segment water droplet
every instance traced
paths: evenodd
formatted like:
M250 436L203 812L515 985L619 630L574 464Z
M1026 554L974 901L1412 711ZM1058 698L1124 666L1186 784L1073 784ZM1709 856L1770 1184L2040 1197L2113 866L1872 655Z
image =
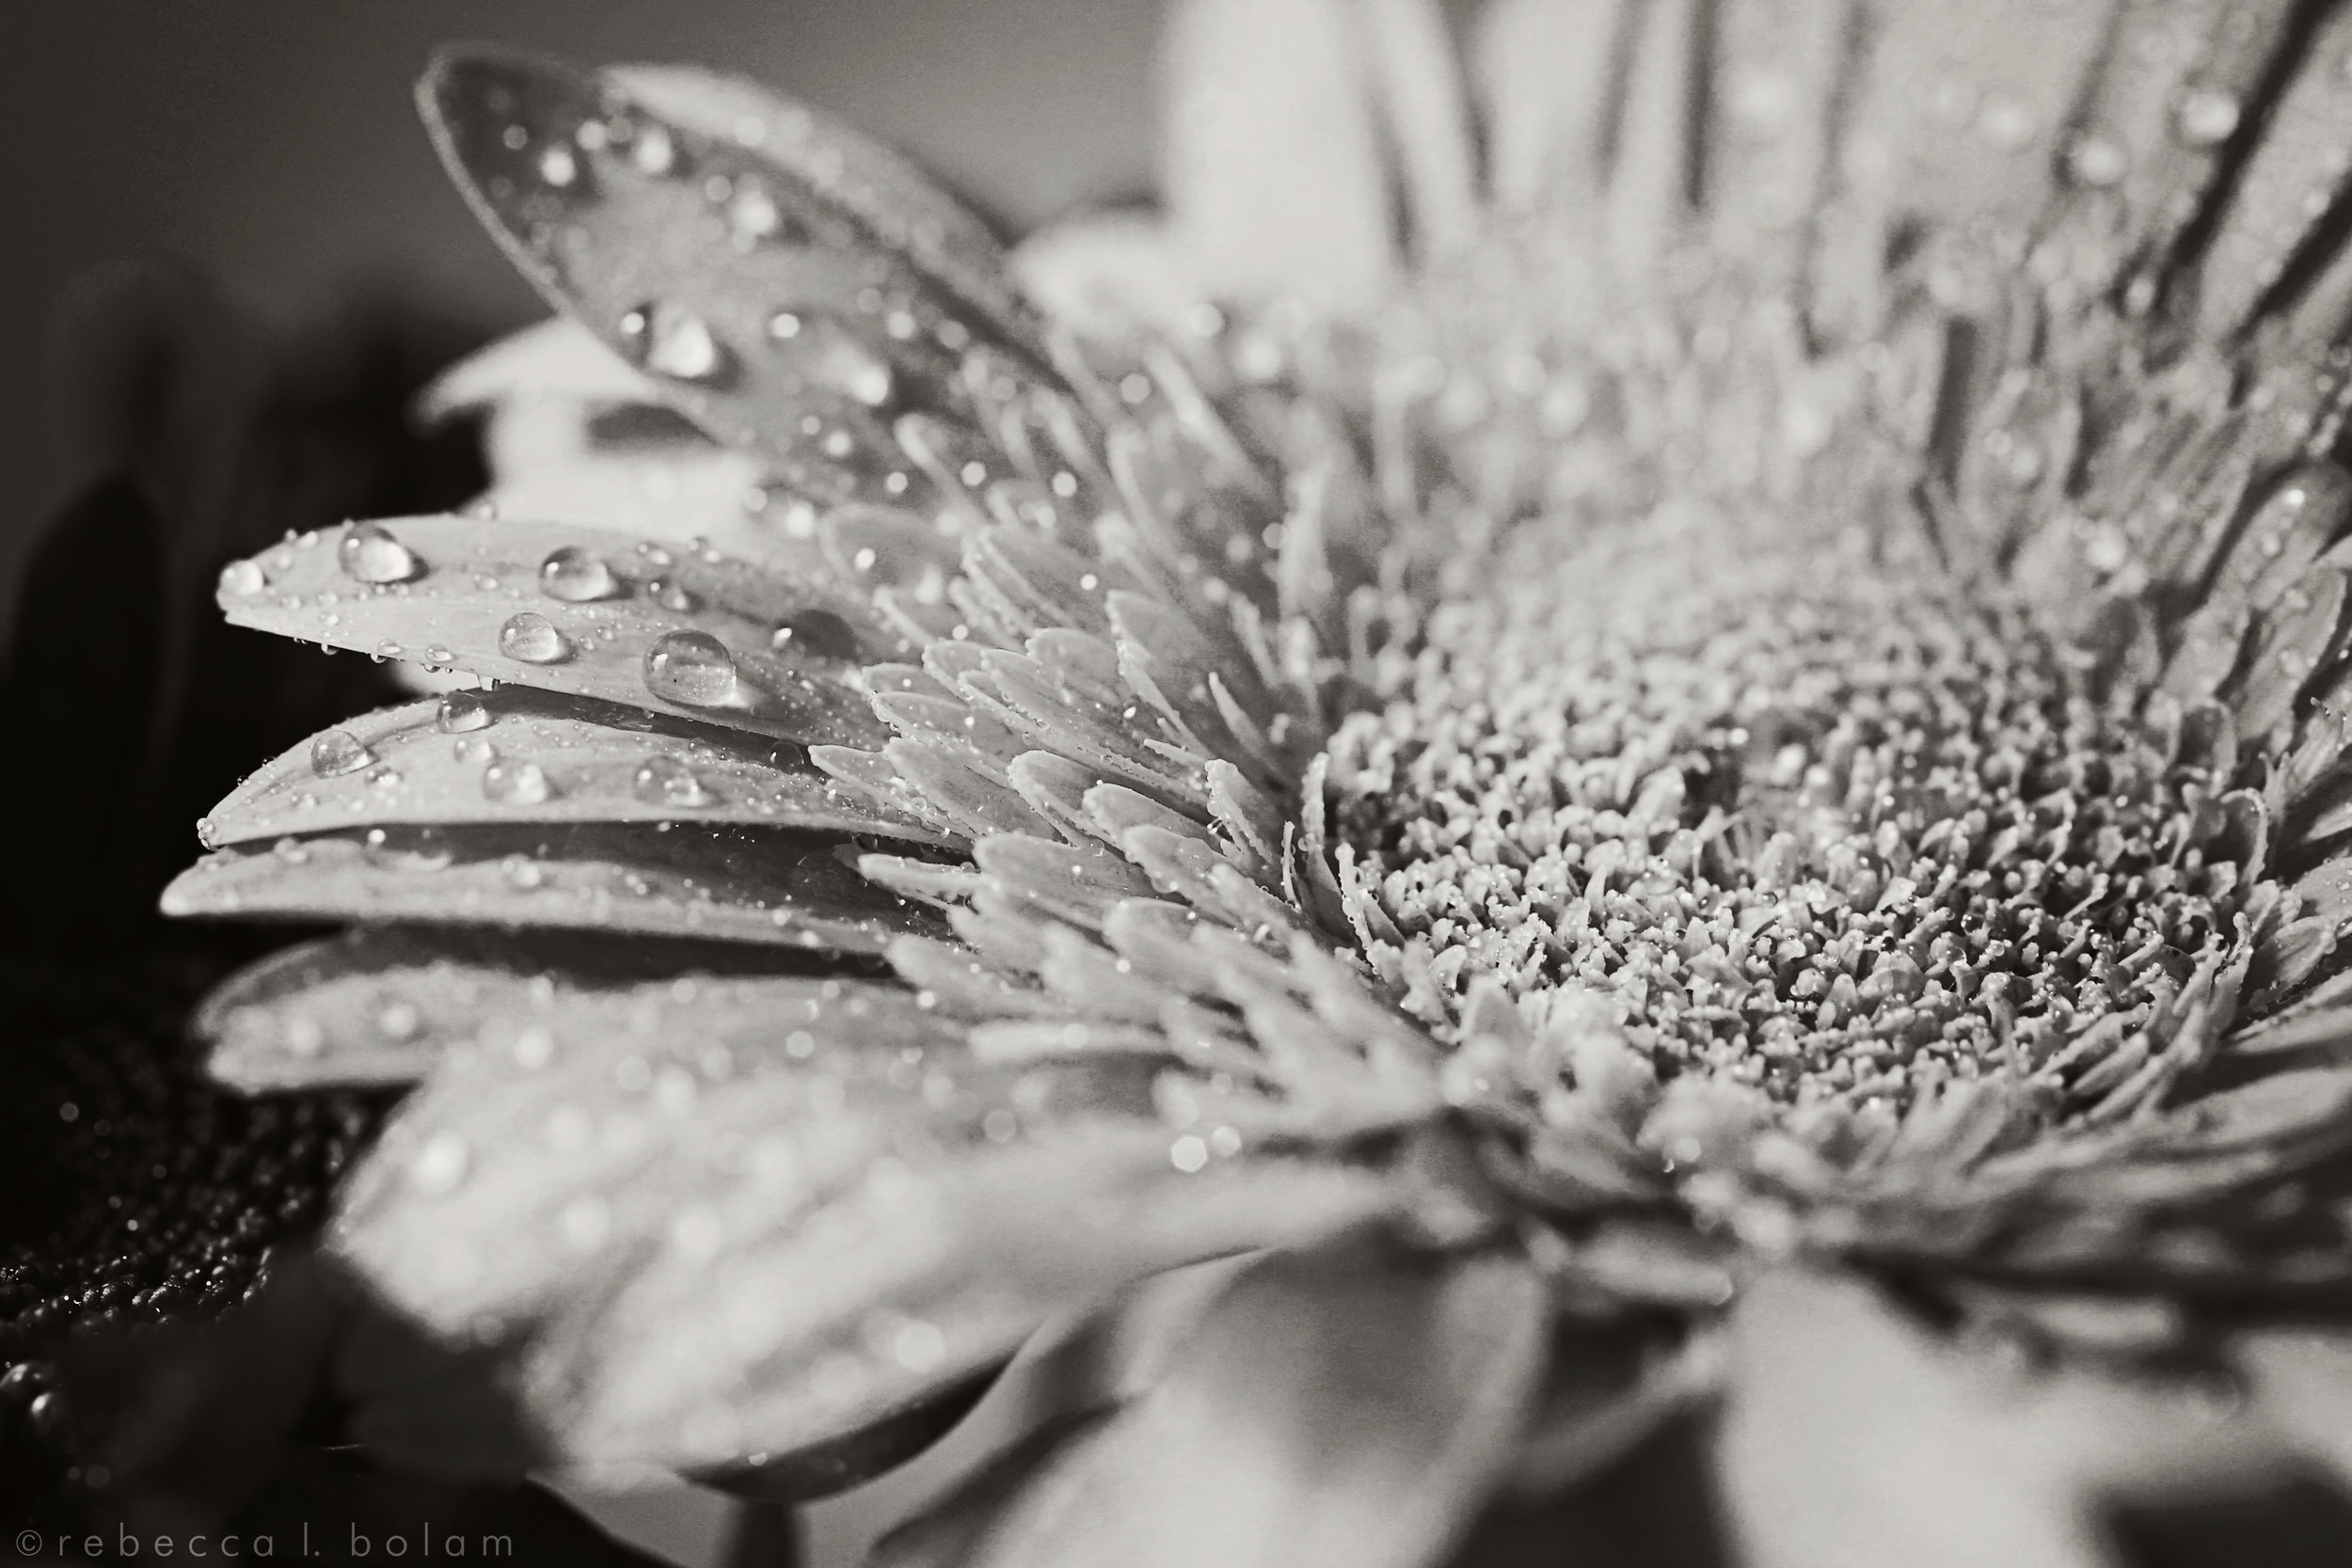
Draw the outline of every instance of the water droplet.
M673 754L660 753L646 758L634 772L634 791L640 800L655 805L686 809L705 808L717 803L717 798L685 762Z
M289 1053L301 1058L315 1058L325 1050L326 1035L324 1028L317 1020L307 1015L294 1015L286 1020L283 1028L284 1046Z
M1205 1141L1198 1136L1187 1134L1177 1139L1170 1145L1169 1157L1170 1163L1179 1172L1186 1174L1196 1173L1205 1167L1209 1161L1209 1151Z
M516 1034L512 1050L513 1058L518 1067L532 1070L545 1067L554 1058L555 1043L551 1032L543 1025L525 1025Z
M786 214L766 183L755 176L747 175L736 181L727 208L727 225L738 243L746 246L776 236L786 228Z
M437 708L436 721L437 729L446 734L463 734L487 728L494 720L486 705L478 694L468 691L454 691L444 696Z
M311 768L317 777L332 777L355 772L371 765L376 759L369 748L348 730L339 728L323 732L312 740L310 753Z
M893 1359L911 1372L920 1373L931 1370L943 1362L946 1354L946 1342L944 1333L934 1324L918 1319L899 1324L890 1337L890 1349Z
M580 164L570 148L560 142L545 148L537 161L537 168L542 181L560 189L571 187L579 179Z
M371 523L358 523L347 527L336 549L341 571L354 579L370 584L386 584L408 580L421 575L423 565L415 554L381 527Z
M892 400L897 388L892 364L870 350L858 333L826 314L810 315L784 309L769 316L766 329L771 341L794 343L794 364L814 381L866 405L880 407Z
M773 652L801 658L840 662L857 661L863 655L862 641L854 628L840 615L819 608L796 612L771 634L771 646Z
M2090 188L2108 188L2120 182L2127 171L2127 155L2119 144L2102 136L2085 135L2074 139L2069 147L2066 159L2066 169L2071 179L2079 185Z
M679 613L691 613L699 608L700 601L691 592L672 578L664 577L652 579L646 589L648 598L660 607Z
M1995 99L1985 105L1978 122L1979 132L1989 145L2001 151L2015 152L2023 150L2032 142L2036 130L2032 115L2025 105L2010 99Z
M624 592L621 581L598 554L580 546L565 546L549 553L541 563L539 577L541 589L548 596L567 603L586 602L615 597Z
M543 768L533 763L495 762L485 768L481 779L485 799L502 804L531 806L545 803L557 793Z
M644 368L675 379L697 382L717 381L728 368L727 353L703 319L691 309L667 302L657 302L631 310L622 320L622 335L632 356Z
M220 593L240 596L251 596L264 592L267 586L266 577L260 565L252 561L240 561L230 564L222 570L218 581Z
M2240 123L2242 108L2234 96L2210 87L2193 87L2183 94L2175 105L2173 127L2177 140L2194 149L2211 149L2231 138Z
M562 662L572 657L573 649L569 641L546 616L526 610L511 617L502 625L499 634L499 648L507 657L520 661L537 664L552 664Z
M527 855L516 853L504 857L501 863L506 880L517 890L528 891L538 889L545 880L544 872L538 863Z
M442 1196L454 1191L463 1181L470 1164L470 1150L462 1136L453 1132L445 1130L432 1133L409 1165L408 1173L412 1185L429 1196Z
M389 1038L398 1041L411 1040L421 1032L422 1020L418 1008L406 1000L395 1000L383 1006L376 1016L376 1023L380 1032Z
M733 655L715 638L701 631L680 630L665 634L653 644L644 657L643 673L645 686L654 696L683 705L704 707L723 705L736 699L738 680Z
M645 124L638 128L630 152L630 160L638 169L648 175L662 176L672 172L677 162L675 142L669 131L660 124Z

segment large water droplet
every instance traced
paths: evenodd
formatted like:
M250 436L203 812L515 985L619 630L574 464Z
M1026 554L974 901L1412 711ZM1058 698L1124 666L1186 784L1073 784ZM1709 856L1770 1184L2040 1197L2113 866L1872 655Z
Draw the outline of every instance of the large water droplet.
M2175 106L2173 127L2177 139L2190 148L2206 149L2217 146L2234 134L2240 122L2242 109L2235 96L2209 87L2195 87L2184 92Z
M680 613L691 613L699 608L700 601L690 590L669 577L653 578L646 586L646 596L658 606Z
M501 626L499 635L499 648L507 657L520 661L537 664L555 664L568 659L574 651L569 641L546 616L526 610L510 617Z
M332 777L351 773L370 766L375 759L371 750L348 730L331 729L317 736L312 741L310 755L312 771L319 777Z
M665 634L649 648L644 659L643 675L647 689L658 698L684 705L701 707L722 706L736 699L738 679L733 655L716 638L701 631L680 630Z
M415 554L381 527L371 523L360 523L348 526L337 546L338 564L345 575L364 583L384 584L408 580L421 574L422 564Z
M436 1132L429 1137L409 1165L408 1173L412 1184L427 1196L441 1196L454 1191L464 1180L470 1163L470 1151L463 1137L453 1131Z
M623 319L620 329L630 353L644 368L675 379L703 383L719 379L729 366L726 351L702 318L691 309L667 302L657 302L631 310Z
M565 546L549 553L541 563L539 577L541 589L548 596L571 604L616 597L624 591L620 580L600 555L580 546Z
M222 570L218 581L220 591L224 594L238 596L251 596L262 593L267 587L266 577L260 565L252 561L239 561L231 563Z
M469 691L453 691L444 696L437 708L436 721L437 729L446 734L462 734L481 730L490 725L494 719L486 705L478 694Z
M556 791L545 771L535 763L498 761L485 768L482 777L483 793L485 799L501 804L530 806L541 804L552 798Z
M673 754L660 753L646 758L635 771L634 789L639 799L655 805L683 809L704 809L717 803L717 798L685 762Z

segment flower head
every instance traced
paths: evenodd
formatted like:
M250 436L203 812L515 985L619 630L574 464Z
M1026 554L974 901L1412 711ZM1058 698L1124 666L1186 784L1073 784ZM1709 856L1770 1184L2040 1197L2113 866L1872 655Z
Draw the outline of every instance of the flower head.
M2332 1190L2352 1125L2341 969L2345 555L2336 229L2299 195L2342 74L2304 28L2198 8L2000 7L1998 27L1929 7L1489 5L1466 96L1434 8L1215 0L1181 8L1175 55L1274 74L1282 102L1208 71L1176 96L1170 224L1050 236L1013 271L982 229L895 158L813 112L724 77L452 54L421 93L452 172L523 271L570 314L453 375L441 403L490 408L501 482L475 515L355 524L232 567L221 595L232 619L488 682L360 719L265 767L208 819L213 855L168 895L180 912L348 918L360 929L253 970L215 1000L218 1071L244 1085L421 1081L342 1198L333 1244L387 1299L441 1334L492 1342L563 1458L705 1472L787 1493L853 1477L930 1439L1037 1325L1174 1264L1252 1252L1156 1384L949 1519L978 1561L1424 1561L1508 1480L1556 1486L1628 1430L1708 1385L1804 1299L1867 1342L1902 1338L1810 1269L1899 1282L1954 1319L2146 1346L2198 1313L2343 1306L2352 1267Z

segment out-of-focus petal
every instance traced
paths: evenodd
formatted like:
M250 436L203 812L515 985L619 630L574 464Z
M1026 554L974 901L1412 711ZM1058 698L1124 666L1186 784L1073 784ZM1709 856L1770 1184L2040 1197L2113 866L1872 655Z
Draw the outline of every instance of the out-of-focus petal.
M1171 12L1164 41L1163 190L1174 229L1210 291L1248 296L1293 292L1328 307L1362 306L1380 295L1396 274L1395 226L1380 147L1380 135L1354 7L1343 0L1183 0Z
M1158 1383L1111 1420L1059 1447L1017 1491L999 1474L950 1506L954 1536L976 1544L960 1560L991 1568L1057 1568L1116 1563L1134 1568L1408 1568L1430 1562L1463 1531L1498 1480L1534 1395L1545 1350L1543 1288L1523 1260L1493 1256L1419 1261L1348 1254L1273 1258L1249 1271L1208 1311ZM909 1552L907 1563L946 1560Z
M2093 1508L2102 1497L2151 1490L2271 1464L2282 1457L2274 1436L2191 1386L2090 1371L2027 1373L1938 1345L1866 1283L1788 1269L1763 1277L1746 1292L1733 1319L1733 1387L1718 1448L1723 1491L1755 1568L2089 1568L2106 1561Z

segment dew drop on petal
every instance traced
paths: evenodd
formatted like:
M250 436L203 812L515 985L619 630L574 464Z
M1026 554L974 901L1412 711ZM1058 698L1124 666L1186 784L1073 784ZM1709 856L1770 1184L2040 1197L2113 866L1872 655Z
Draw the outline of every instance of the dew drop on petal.
M529 856L516 853L506 856L501 863L504 878L510 885L521 891L532 891L544 884L545 875L538 863Z
M673 379L707 383L720 378L728 367L727 354L702 317L689 309L670 302L653 302L627 312L621 323L622 337L631 356L644 368Z
M842 616L820 608L797 611L772 633L770 645L774 653L801 659L837 662L856 661L863 656L862 642L855 629Z
M648 756L634 772L634 789L639 800L660 806L696 810L717 804L717 797L683 760L666 752Z
M223 569L218 579L220 591L225 594L248 597L262 593L267 585L266 577L260 565L252 561L239 561L231 563Z
M436 718L437 727L445 734L464 734L486 728L493 722L493 717L487 705L478 694L469 691L453 691L445 695L439 703Z
M312 771L318 777L334 777L357 771L367 767L375 760L373 753L349 731L338 728L326 731L316 736L310 745L310 759Z
M386 1037L398 1041L413 1039L421 1028L421 1018L418 1008L406 1000L394 1000L385 1005L376 1015L376 1027Z
M739 244L749 245L776 236L785 227L784 212L765 182L755 176L748 175L736 182L727 208L727 225Z
M356 523L346 529L337 546L338 562L343 574L360 582L378 585L409 580L422 574L422 564L415 553L381 527L371 523Z
M545 182L560 189L572 187L579 179L580 167L578 159L567 146L557 143L550 145L542 151L537 161L538 173Z
M2068 176L2077 184L2088 188L2102 189L2114 186L2122 180L2128 168L2127 155L2119 144L2105 137L2086 135L2074 140L2068 148L2065 166Z
M639 170L648 175L662 176L672 172L677 162L675 142L670 132L660 124L645 124L638 129L629 154L630 160Z
M572 643L548 618L535 612L524 611L512 616L501 626L499 635L499 650L507 657L524 662L538 664L555 664L568 659L573 654Z
M714 637L701 631L681 630L666 633L649 648L644 659L643 678L649 692L659 698L687 706L707 707L727 705L737 697L737 669L731 653Z
M464 1180L470 1163L470 1150L461 1134L446 1130L431 1134L408 1166L409 1180L420 1191L429 1196L446 1195L455 1190Z
M2237 130L2243 111L2235 96L2217 89L2200 87L2185 91L2174 105L2173 127L2177 140L2193 149L2211 149L2228 140Z
M496 803L527 806L543 804L557 792L540 765L528 762L493 762L483 773L482 785L485 798Z
M646 587L647 596L660 607L680 613L691 613L699 608L700 602L694 594L670 577L654 578Z
M891 1357L908 1371L921 1373L935 1370L944 1360L947 1352L945 1335L935 1324L916 1319L899 1325L890 1337Z
M300 1058L314 1058L323 1052L326 1042L325 1030L316 1019L306 1015L294 1015L287 1019L283 1026L284 1046L289 1053Z
M539 577L541 591L550 597L569 604L616 597L623 591L621 581L601 556L581 546L565 546L549 553L541 563Z
M551 1032L543 1025L526 1025L517 1032L512 1049L513 1058L518 1067L533 1070L546 1067L554 1057L555 1043Z

